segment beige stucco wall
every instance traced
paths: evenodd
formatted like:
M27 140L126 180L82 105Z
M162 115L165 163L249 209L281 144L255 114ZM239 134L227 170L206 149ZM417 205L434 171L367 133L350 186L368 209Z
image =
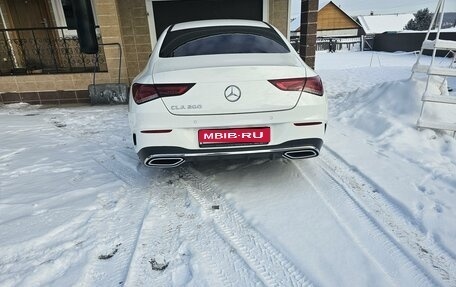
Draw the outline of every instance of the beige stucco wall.
M103 43L105 44L110 43L117 43L121 44L123 51L124 49L122 40L120 19L118 11L120 10L117 0L93 0L95 4L95 12L100 29ZM120 53L119 52L119 48L115 46L104 46L104 50L108 69L108 73L104 75L101 73L97 73L97 82L102 83L116 83L118 78ZM122 59L121 83L128 83L128 76L125 58Z
M145 67L152 51L147 14L146 8L144 0L132 0L128 1L122 0L117 0L119 7L119 14L122 36L124 47L124 53L128 72L128 76L130 81Z
M287 0L269 0L269 23L271 24L280 30L282 34L284 34L286 37L289 32L288 30L289 28L289 21L290 17L288 14L289 9L288 4L289 6L289 1Z

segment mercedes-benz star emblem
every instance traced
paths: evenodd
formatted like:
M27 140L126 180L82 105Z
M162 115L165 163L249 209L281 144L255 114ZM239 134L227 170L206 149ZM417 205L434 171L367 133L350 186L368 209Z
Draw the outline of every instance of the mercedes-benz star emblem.
M239 100L241 96L241 91L238 87L234 85L231 85L226 88L224 93L227 100L231 102L235 102Z

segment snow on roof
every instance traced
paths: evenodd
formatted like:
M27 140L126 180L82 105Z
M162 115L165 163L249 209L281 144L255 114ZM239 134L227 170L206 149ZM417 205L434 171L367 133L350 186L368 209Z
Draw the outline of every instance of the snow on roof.
M339 6L334 3L333 1L328 1L330 2L326 2L326 4L322 5L319 6L321 7L318 11L319 18L321 14L320 14L324 8L331 6L335 7L337 9L345 15L347 19L355 25L355 26L360 27L361 25L351 16ZM300 32L301 26L300 26L293 31L294 32ZM341 22L339 18L338 20L340 21L335 21L338 23L335 25L341 25ZM348 28L344 27L342 29L355 29L355 27ZM338 28L333 30L336 30L340 29L342 28L340 27L336 27ZM333 16L332 16L333 18L335 17ZM318 18L317 21L318 23Z
M358 19L366 34L380 34L380 33L393 31L395 32L402 31L406 25L410 20L414 18L414 15L411 13L407 14L399 14L379 15L375 15L359 16Z
M422 33L424 34L428 32L428 30L404 30L399 32L400 33ZM451 27L453 28L444 28L439 31L442 33L447 33L451 32L452 33L456 33L456 27ZM434 33L437 32L437 29L433 29L430 31Z

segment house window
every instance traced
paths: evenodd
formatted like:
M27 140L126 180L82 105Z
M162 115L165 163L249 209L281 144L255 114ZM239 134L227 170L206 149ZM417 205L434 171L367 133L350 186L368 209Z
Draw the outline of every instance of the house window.
M81 54L76 31L68 29L63 7L61 0L0 0L0 75L54 74L65 73L78 73L98 71L108 71L102 47L97 59L97 56ZM98 38L101 43L101 37L98 32Z

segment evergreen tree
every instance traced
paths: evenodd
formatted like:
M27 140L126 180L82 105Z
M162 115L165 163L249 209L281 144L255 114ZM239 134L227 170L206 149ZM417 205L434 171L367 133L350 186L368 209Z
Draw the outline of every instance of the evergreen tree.
M414 15L414 19L411 19L404 28L406 30L417 30L419 31L428 30L432 20L432 16L427 7L424 9L418 10Z

